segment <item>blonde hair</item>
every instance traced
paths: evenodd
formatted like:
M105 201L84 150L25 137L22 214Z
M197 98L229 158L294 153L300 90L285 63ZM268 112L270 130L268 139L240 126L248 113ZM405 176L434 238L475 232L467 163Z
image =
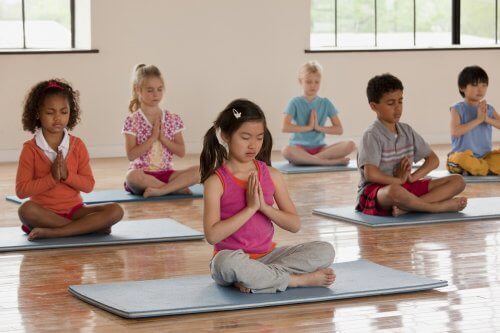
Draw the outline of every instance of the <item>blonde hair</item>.
M152 65L139 64L134 67L132 77L132 98L129 104L129 110L131 113L136 111L140 106L139 96L136 91L136 87L141 87L145 79L152 77L156 77L160 79L164 83L162 75L160 71L156 66Z
M302 65L299 69L299 80L303 79L306 75L313 74L317 74L322 75L322 66L315 60L310 60L312 61L308 61Z

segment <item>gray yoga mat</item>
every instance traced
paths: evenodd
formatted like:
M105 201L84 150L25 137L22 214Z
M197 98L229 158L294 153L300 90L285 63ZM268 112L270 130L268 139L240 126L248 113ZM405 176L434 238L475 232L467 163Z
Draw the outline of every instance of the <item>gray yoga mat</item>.
M500 176L496 175L492 175L490 176L463 176L465 182L468 183L481 183L496 182L500 182ZM448 176L453 174L450 173L446 170L434 170L427 175L431 177L432 178L440 178Z
M124 202L147 201L155 201L172 200L196 198L203 198L203 187L201 184L197 184L190 187L192 194L170 194L162 196L145 198L141 195L132 194L122 189L114 190L95 191L90 193L81 193L84 203L89 204L94 204L110 202ZM29 199L21 199L14 195L6 196L6 200L21 204L20 203Z
M385 227L407 225L422 224L442 222L454 222L480 220L495 219L500 219L500 197L489 197L485 198L476 198L468 199L468 205L462 212L436 213L409 213L397 217L387 216L376 216L364 214L355 210L355 206L348 206L333 208L324 208L314 209L312 213L335 219L364 225L372 227Z
M351 160L347 166L340 165L332 166L324 166L302 165L295 165L290 163L287 161L272 162L272 166L279 170L281 173L288 174L312 173L325 172L350 171L357 170L357 161Z
M90 234L78 236L58 238L44 239L29 241L27 235L22 231L20 227L6 227L0 228L0 252L16 251L23 250L32 250L58 248L97 246L140 243L164 242L186 240L203 239L204 235L200 232L179 223L171 219L166 218L162 219L141 220L127 221L121 221L112 227L112 232L110 235L98 234Z
M314 302L370 296L419 291L447 286L447 281L422 277L376 264L366 260L358 260L349 262L333 264L333 268L336 273L336 282L329 288L318 287L294 288L274 294L262 294L242 293L234 287L223 287L218 285L208 276L187 276L166 279L80 285L73 285L69 287L69 292L80 299L107 311L126 318L136 318L210 312Z

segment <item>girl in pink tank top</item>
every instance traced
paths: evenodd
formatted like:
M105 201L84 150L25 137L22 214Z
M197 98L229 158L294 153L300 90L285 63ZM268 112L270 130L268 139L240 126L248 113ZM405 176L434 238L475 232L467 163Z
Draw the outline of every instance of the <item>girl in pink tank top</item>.
M277 248L273 241L274 225L294 233L300 230L300 221L295 207L290 198L281 174L275 169L269 166L272 147L272 137L266 126L265 116L259 106L247 100L239 99L230 103L220 114L205 136L200 161L201 180L204 185L204 230L207 241L214 246L214 257L211 264L212 275L216 282L223 285L235 285L243 291L266 292L274 292L290 287L310 285L319 286L327 286L333 283L335 276L332 269L328 267L333 259L333 249L329 243L317 242L302 244L299 250L288 247ZM278 252L280 259L287 258L287 263L294 262L293 267L271 260ZM229 271L237 275L229 277ZM321 259L310 259L316 256Z

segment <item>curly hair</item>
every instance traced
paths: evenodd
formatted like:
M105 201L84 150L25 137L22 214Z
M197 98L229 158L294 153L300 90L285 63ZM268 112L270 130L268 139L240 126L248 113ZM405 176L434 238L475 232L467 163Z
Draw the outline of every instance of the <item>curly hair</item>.
M399 90L403 91L403 85L401 81L396 77L388 73L387 73L373 77L369 80L366 91L367 93L368 102L371 103L371 102L378 103L384 94Z
M68 100L70 112L69 121L66 128L69 130L73 129L80 120L79 92L73 89L69 83L61 79L50 79L52 80L42 81L33 86L27 95L24 104L22 120L23 129L34 134L36 130L42 126L39 117L40 110L47 96L61 95Z

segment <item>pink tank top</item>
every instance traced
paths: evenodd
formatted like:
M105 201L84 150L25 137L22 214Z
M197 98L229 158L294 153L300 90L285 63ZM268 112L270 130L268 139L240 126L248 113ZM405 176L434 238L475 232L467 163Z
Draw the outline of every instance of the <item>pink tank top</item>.
M234 250L242 249L245 253L254 254L266 253L272 250L273 245L274 226L270 219L265 215L258 211L239 229L234 233L214 246L215 251L225 250L223 249ZM223 185L223 194L220 200L220 207L221 221L234 215L246 207L246 189L237 184L229 170L224 165L215 171ZM275 189L267 165L261 161L255 160L259 179L264 195L265 202L269 205L273 205Z

